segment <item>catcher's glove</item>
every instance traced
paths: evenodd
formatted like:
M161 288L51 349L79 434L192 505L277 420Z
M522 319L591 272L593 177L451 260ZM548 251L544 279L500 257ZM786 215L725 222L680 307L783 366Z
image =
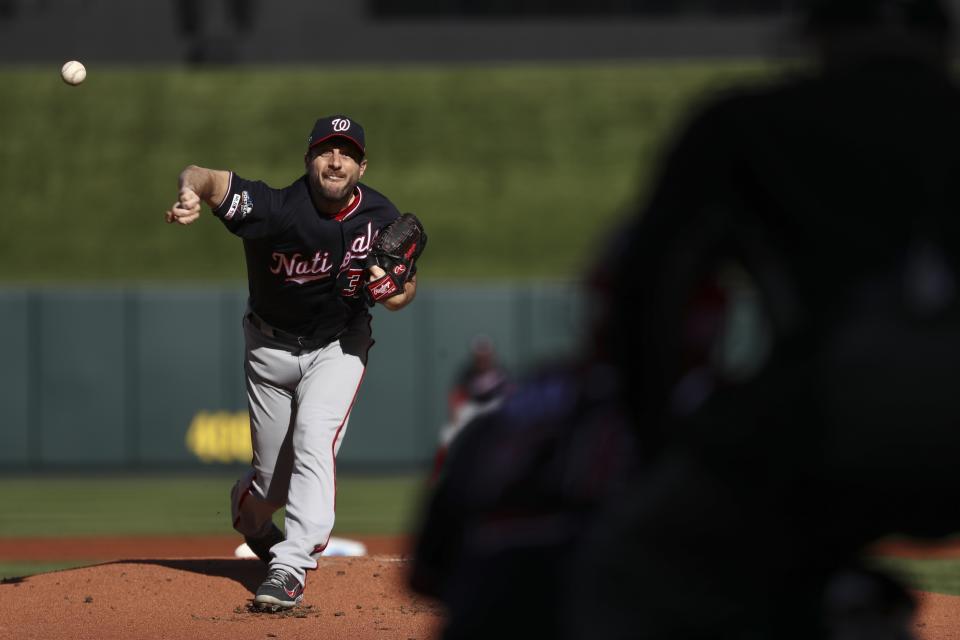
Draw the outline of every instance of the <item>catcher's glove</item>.
M419 219L413 213L405 213L382 229L374 241L366 262L367 269L374 265L384 269L385 275L365 285L365 299L369 305L402 293L409 278L416 273L416 261L422 253L428 239Z

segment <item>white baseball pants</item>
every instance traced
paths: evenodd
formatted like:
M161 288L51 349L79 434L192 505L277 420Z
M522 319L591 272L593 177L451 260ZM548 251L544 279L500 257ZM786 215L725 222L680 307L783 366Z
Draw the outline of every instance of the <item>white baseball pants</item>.
M252 469L237 482L232 491L232 510L235 530L246 536L260 537L270 530L272 513L286 505L284 527L286 540L272 547L271 567L279 566L291 572L304 584L306 570L316 568L316 558L328 543L334 525L336 485L335 461L365 369L360 357L343 353L339 340L317 349L301 350L264 335L245 318L245 368L253 450Z

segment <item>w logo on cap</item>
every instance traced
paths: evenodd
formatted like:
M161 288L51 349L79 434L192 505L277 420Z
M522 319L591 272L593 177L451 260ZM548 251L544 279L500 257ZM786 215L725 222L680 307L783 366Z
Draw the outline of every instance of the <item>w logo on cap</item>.
M361 152L365 153L365 137L362 125L341 114L331 114L317 119L308 140L308 149L334 137L339 136L352 142ZM0 0L1 5L3 0Z

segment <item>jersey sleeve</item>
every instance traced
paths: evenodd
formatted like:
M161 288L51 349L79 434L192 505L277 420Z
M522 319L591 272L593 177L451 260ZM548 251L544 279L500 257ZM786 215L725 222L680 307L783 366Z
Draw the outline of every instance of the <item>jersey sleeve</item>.
M277 223L275 219L280 211L281 197L279 192L260 181L247 180L231 172L229 186L223 201L212 211L232 233L244 238L253 239L267 236Z

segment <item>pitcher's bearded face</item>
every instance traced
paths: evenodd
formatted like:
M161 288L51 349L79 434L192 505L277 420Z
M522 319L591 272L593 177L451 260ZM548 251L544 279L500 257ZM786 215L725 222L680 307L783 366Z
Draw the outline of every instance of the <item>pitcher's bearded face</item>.
M308 153L306 159L310 186L316 195L328 201L337 202L349 200L357 184L364 173L367 164L362 152L349 140L342 138L332 138L312 148Z

